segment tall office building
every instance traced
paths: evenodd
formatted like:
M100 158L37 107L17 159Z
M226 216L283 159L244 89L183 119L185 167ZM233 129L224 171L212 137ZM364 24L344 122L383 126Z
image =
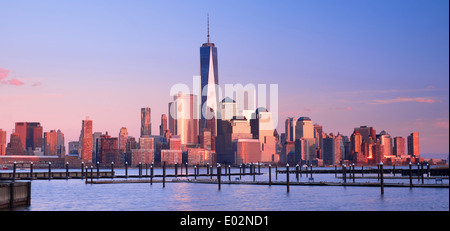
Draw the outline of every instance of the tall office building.
M57 132L54 130L50 130L50 132L44 132L44 155L47 156L53 156L57 155Z
M285 127L286 141L295 141L295 137L296 127L297 118L293 117L288 117L285 122Z
M412 157L419 157L419 133L417 132L413 132L407 137L408 155L410 155Z
M342 138L339 133L336 137L332 133L327 136L327 137L323 139L323 163L327 165L335 165L340 164L344 150L343 149L343 142Z
M276 154L276 142L274 134L274 124L272 118L272 113L265 108L260 107L256 109L254 114L250 120L251 132L253 135L253 139L259 139L261 145L260 150L261 148L261 162L273 162L277 159Z
M12 133L10 136L10 141L7 145L5 154L8 155L24 155L25 153L24 145L22 144L22 140L20 134L18 133Z
M377 141L376 140L376 133L375 129L372 128L374 127L361 126L358 128L354 128L354 131L358 131L362 136L363 142L369 143Z
M210 119L217 119L218 107L219 103L218 86L219 83L218 78L218 67L217 48L214 43L210 43L209 38L209 14L208 17L208 26L207 43L203 43L202 47L200 47L200 61L201 93L201 108L199 108L201 116L199 122L199 129L201 130L204 128L210 128L212 133L212 137L217 135L216 123L209 123L212 127L208 127L207 120Z
M147 137L151 135L151 109L147 107L145 108L141 108L141 128L140 137Z
M351 136L350 139L351 147L351 152L353 155L357 155L357 153L361 153L362 151L362 135L358 132L360 131L354 131Z
M66 150L65 149L65 140L64 135L58 128L57 133L56 153L59 157L64 158Z
M27 146L27 123L25 122L16 122L15 125L15 130L14 130L16 134L18 134L19 137L21 142L22 148L22 149L26 150L27 149L26 144Z
M100 141L101 139L99 146L99 152L97 160L100 164L109 166L113 161L116 165L117 164L121 163L119 152L120 154L118 142L119 144L119 139L116 137L112 137L108 135L107 131L106 134L101 136Z
M399 137L394 137L393 148L393 155L399 156L403 156L406 155L405 148L406 147L405 138L401 137L397 136Z
M160 136L164 136L167 131L168 127L168 122L166 114L162 114L161 117L160 133Z
M184 94L180 93L174 96L174 101L169 104L169 114L172 129L174 129L173 134L179 136L182 144L189 144L198 143L198 131L199 133L197 115L198 111L197 106L197 99L196 95L192 94Z
M88 118L90 117L86 117L86 119L82 121L82 127L80 137L81 154L81 158L84 163L92 163L93 157L92 159L93 145L93 121Z
M385 131L383 129L378 136L378 140L379 139L381 145L383 145L383 154L384 156L388 156L392 155L392 139L390 135Z
M43 133L43 129L40 124L41 123L35 122L17 122L15 125L15 132L19 135L23 149L28 153L26 154L32 155L34 150L37 148L42 148Z
M303 138L307 140L308 141L304 143L310 147L304 147L305 149L305 154L306 155L302 156L302 160L310 161L316 158L317 158L316 149L316 139L314 133L314 127L312 121L309 117L299 117L296 123L295 136L295 140Z
M1 129L0 130L0 156L4 156L6 153L6 137L7 133Z
M119 135L119 150L123 152L127 151L126 150L126 147L128 138L128 134L127 129L126 127L122 127L120 130Z

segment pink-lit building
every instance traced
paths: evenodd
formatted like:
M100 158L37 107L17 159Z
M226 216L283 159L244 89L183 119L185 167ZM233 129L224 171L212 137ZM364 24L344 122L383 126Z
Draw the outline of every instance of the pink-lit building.
M154 156L155 150L155 141L153 137L143 137L139 138L139 149L132 149L131 164L136 167L139 163L144 164L151 164L155 160Z
M41 123L35 122L17 122L15 125L15 132L19 135L21 142L21 144L26 153L32 155L34 150L37 148L42 148L43 129L40 124Z
M162 149L161 152L161 166L165 161L166 165L173 165L176 163L180 164L181 162L182 164L182 151L180 150L174 150Z
M235 154L235 159L236 157L235 164L255 163L262 160L261 152L260 147L260 143L258 139L235 139L237 140L233 140L233 151Z
M208 150L201 148L189 148L187 149L188 163L191 165L205 165L208 163L212 163L212 152L209 150Z
M57 155L57 138L58 136L56 131L54 130L49 131L51 132L45 132L44 135L44 155L46 156L50 156Z
M413 132L407 137L408 153L411 157L416 157L418 158L420 154L419 151L419 133L417 132Z
M8 155L23 155L25 154L25 150L23 144L22 145L22 140L19 133L12 133L10 136L10 141L7 145L5 154Z
M126 150L127 142L128 138L128 134L127 129L126 127L122 127L120 130L119 135L119 150L123 152L127 151Z
M87 116L86 120L82 120L82 128L80 137L81 149L81 158L84 163L90 163L92 162L93 142L93 121L88 118Z
M147 107L145 108L141 108L141 128L140 137L147 137L151 135L151 109Z
M399 137L394 137L393 148L393 154L396 156L405 156L406 154L405 149L406 145L405 140L403 137L397 136Z
M169 112L170 122L169 126L172 134L179 136L182 144L193 144L198 143L198 131L199 133L198 124L199 126L198 117L198 108L197 106L198 102L197 96L192 94L182 94L180 93L174 96L174 101L169 104Z
M7 133L1 129L0 130L0 156L4 156L6 153L6 137Z

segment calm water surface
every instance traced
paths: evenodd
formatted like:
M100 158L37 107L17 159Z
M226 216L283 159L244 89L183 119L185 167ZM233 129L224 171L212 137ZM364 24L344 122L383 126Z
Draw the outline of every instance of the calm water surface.
M222 185L220 192L216 184L167 183L165 189L160 182L152 185L148 183L117 184L85 184L85 180L77 179L68 180L38 180L32 181L32 194L31 206L19 208L16 210L41 211L182 211L278 211L284 210L307 211L449 211L449 188L407 188L385 187L385 194L381 196L379 187L301 186L291 186L288 194L285 186L249 185ZM335 178L334 174L314 174L314 181L325 181L342 182L342 179ZM356 182L376 182L378 179L356 179ZM268 180L268 173L261 176L256 176L256 180ZM241 181L253 181L253 176L244 176ZM278 174L278 181L285 181L285 174ZM117 175L124 175L124 169L115 169ZM138 169L129 169L129 174L137 175ZM290 174L290 181L296 181L295 174ZM300 181L309 181L303 173ZM396 180L395 182L409 183L409 180ZM155 174L160 174L162 169L155 169ZM425 180L425 183L434 183L434 180ZM168 169L167 174L173 173L174 169ZM274 172L272 172L272 180L276 181ZM262 168L262 172L267 173L268 169ZM394 182L394 180L385 180L385 182ZM419 183L416 178L412 183ZM203 168L200 173L207 172ZM232 171L239 172L239 168ZM222 177L223 181L229 177ZM448 184L448 179L443 181Z

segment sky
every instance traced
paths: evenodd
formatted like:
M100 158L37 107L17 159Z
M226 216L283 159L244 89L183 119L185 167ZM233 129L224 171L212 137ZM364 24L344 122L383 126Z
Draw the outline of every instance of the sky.
M199 48L206 41L208 12L210 16L210 39L218 48L219 84L278 84L278 133L284 133L284 120L288 117L309 116L313 122L322 125L324 132L350 136L356 126L372 126L378 133L384 130L392 136L406 137L413 132L419 132L420 153L449 154L449 2L445 0L415 0L377 1L343 0L225 1L89 0L13 0L0 0L0 129L8 131L8 141L15 122L32 121L40 122L45 131L61 129L67 142L79 139L82 120L89 116L93 121L94 131L118 136L121 127L126 127L130 136L139 137L141 107L150 107L152 111L152 134L158 134L161 114L167 114L170 88L179 82L192 87L192 77L200 75Z

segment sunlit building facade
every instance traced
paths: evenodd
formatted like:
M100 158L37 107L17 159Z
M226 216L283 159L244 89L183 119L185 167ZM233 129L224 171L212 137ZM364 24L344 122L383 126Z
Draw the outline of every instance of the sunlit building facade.
M140 137L147 137L151 135L151 109L148 107L144 107L146 108L141 108L141 122Z

